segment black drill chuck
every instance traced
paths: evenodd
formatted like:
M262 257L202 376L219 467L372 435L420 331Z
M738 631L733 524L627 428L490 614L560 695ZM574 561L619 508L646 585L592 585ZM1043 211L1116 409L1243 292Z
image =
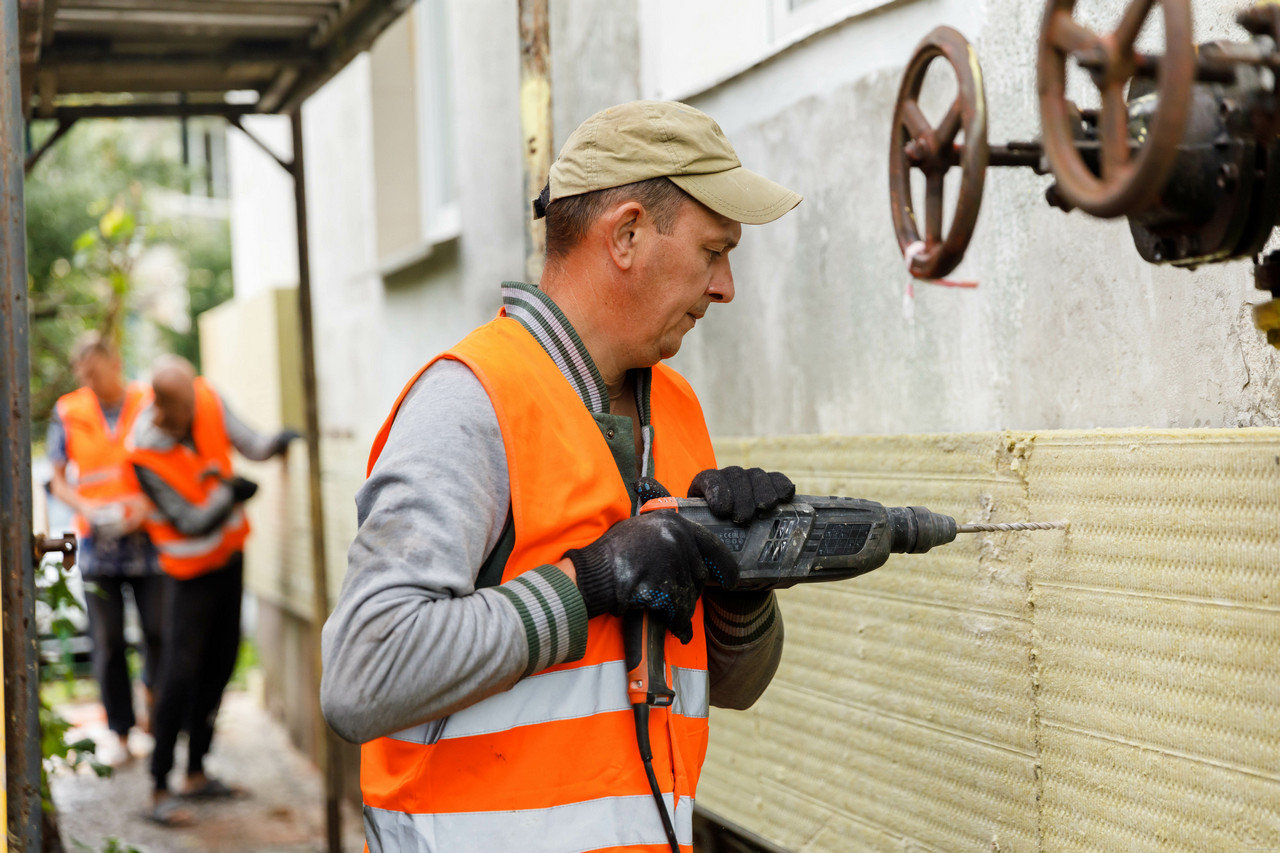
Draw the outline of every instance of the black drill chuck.
M957 536L957 525L954 518L933 512L923 507L887 507L887 511L892 532L892 540L890 548L891 553L925 553L934 547L952 542Z

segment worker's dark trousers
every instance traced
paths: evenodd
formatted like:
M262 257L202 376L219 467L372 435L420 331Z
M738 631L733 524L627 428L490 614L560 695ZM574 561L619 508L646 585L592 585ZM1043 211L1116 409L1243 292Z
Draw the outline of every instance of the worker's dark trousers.
M243 563L242 554L236 554L224 567L188 580L173 580L166 634L166 646L153 725L155 741L151 769L156 790L167 791L167 777L174 764L174 750L179 731L184 728L189 732L187 776L203 773L203 761L212 741L215 719L223 691L233 673L239 645Z
M164 626L163 618L168 577L162 574L137 577L91 577L86 579L86 606L93 645L92 656L93 670L98 683L110 730L124 737L136 723L126 651L128 647L125 637L125 586L129 587L138 613L143 640L142 681L154 691L161 661Z

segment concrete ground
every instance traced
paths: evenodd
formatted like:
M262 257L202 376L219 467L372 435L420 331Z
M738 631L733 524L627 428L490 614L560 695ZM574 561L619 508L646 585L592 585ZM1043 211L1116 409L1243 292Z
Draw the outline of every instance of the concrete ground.
M170 829L156 825L143 817L152 791L147 767L152 739L135 730L130 742L132 752L145 753L107 778L97 778L88 767L78 772L60 771L50 782L64 841L68 851L104 851L113 837L122 851L135 848L146 853L174 851L254 851L258 853L307 853L326 850L322 782L318 770L291 745L284 730L263 711L248 692L227 692L218 718L216 736L205 769L212 775L246 791L244 798L189 804L197 822L188 828ZM67 740L93 736L104 755L110 735L100 703L63 705L57 711L75 726ZM343 811L343 851L362 850L362 828L355 808ZM183 766L185 753L179 745L178 768ZM182 783L181 773L171 777L171 785Z

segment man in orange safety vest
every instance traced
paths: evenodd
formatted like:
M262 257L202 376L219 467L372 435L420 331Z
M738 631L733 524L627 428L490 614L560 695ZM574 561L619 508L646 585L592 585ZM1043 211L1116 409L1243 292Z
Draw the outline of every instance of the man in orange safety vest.
M703 529L674 513L636 514L644 499L669 493L706 497L713 512L745 521L794 495L794 485L780 473L717 467L701 407L688 381L664 364L711 306L731 302L735 287L728 257L741 238L743 223L770 223L798 204L800 196L744 168L716 122L683 103L640 101L607 109L587 119L566 141L534 210L547 221L547 262L539 286L507 282L500 315L433 360L409 381L374 443L366 482L356 497L359 525L339 602L323 630L322 705L336 732L363 745L360 774L369 851L519 851L691 851L693 804L708 736L708 706L747 708L768 685L781 655L782 623L773 592L702 591L708 580L732 581L737 567L731 552ZM621 616L641 610L655 611L670 628L664 651L677 698L670 707L653 709L645 725L629 700ZM651 760L642 759L640 737L651 746Z
M231 449L259 462L284 453L297 433L290 430L267 436L251 430L233 413L220 396L183 358L165 355L154 364L152 381L155 402L138 417L128 443L129 457L141 487L155 505L145 524L158 552L161 567L173 579L166 656L161 674L153 729L156 741L150 765L154 784L151 819L165 826L188 824L193 818L170 794L167 777L174 764L174 748L180 728L188 730L185 797L214 798L233 796L238 790L205 772L204 759L212 743L215 717L239 651L244 544L250 529L242 505L257 491L257 485L233 473Z

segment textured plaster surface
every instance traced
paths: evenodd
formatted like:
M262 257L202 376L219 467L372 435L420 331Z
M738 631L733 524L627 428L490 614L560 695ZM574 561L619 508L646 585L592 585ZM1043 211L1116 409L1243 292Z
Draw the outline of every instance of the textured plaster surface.
M550 0L551 73L554 149L557 153L567 137L579 123L598 110L640 97L640 50L636 0Z
M778 438L720 442L719 460L789 470L803 493L859 495L890 504L925 505L963 520L1070 519L1069 533L979 534L921 556L894 556L882 569L852 581L795 588L780 594L787 631L783 664L765 696L748 712L713 711L712 743L698 798L704 806L791 850L1227 850L1280 847L1280 630L1280 579L1274 518L1280 509L1280 429L999 433L881 438Z

